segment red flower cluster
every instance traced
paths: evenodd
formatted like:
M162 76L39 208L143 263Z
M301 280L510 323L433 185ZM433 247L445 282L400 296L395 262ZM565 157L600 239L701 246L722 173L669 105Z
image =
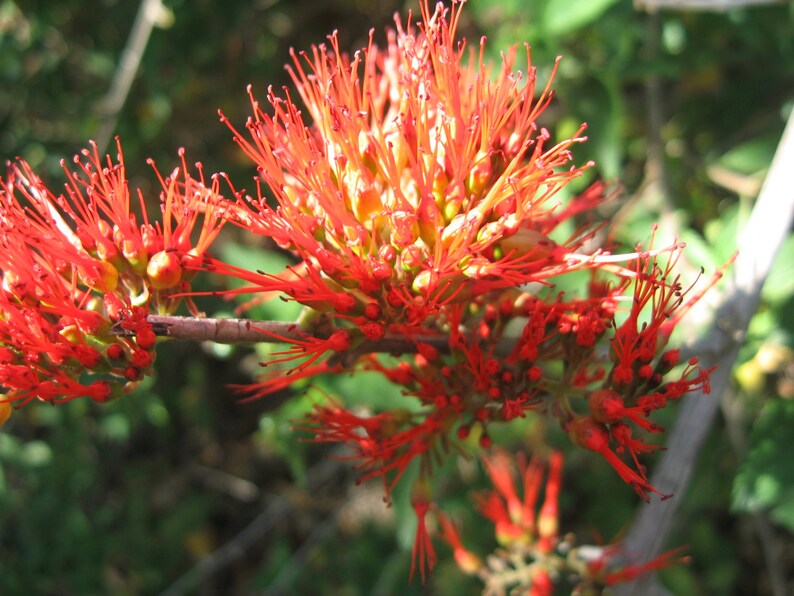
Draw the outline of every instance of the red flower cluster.
M380 477L388 494L413 461L421 467L413 498L418 523L414 562L423 577L435 558L424 521L432 503L432 473L440 458L463 441L490 447L496 426L541 411L556 420L576 445L600 454L645 500L654 491L637 456L658 448L644 443L644 434L662 431L649 415L694 389L708 391L709 373L694 358L670 380L679 352L665 349L672 330L702 293L690 294L675 271L683 245L637 247L629 254L615 255L611 244L593 248L606 230L592 215L609 194L600 182L571 199L558 192L590 166L572 166L572 147L586 139L580 134L556 141L537 121L551 100L550 81L540 89L527 46L525 71L518 70L518 49L509 50L495 70L485 63L485 39L472 49L456 38L463 2L433 9L421 1L421 23L397 21L383 48L373 42L350 57L340 51L336 35L307 54L293 55L291 75L306 109L270 90L264 108L249 91L254 112L243 133L222 117L261 178L254 196L234 192L227 201L220 194L218 178L191 177L185 162L168 177L160 176L162 224L149 219L141 193L136 217L122 159L102 161L94 148L76 159L63 194L52 194L22 161L0 183L0 379L9 403L38 399L55 403L86 395L104 402L151 369L155 339L146 314L171 313L190 290L190 277L200 268L248 283L227 293L261 299L278 296L306 306L288 337L262 329L262 340L289 344L268 362L269 375L245 391L258 398L314 375L354 370L376 371L402 388L406 407L363 416L334 401L317 407L303 424L316 441L350 443L364 478ZM502 455L485 460L499 491L480 502L503 541L531 541L537 552L549 554L557 542L556 512L561 460L552 457L544 507L534 516L540 463L524 466L524 502L518 499ZM248 271L206 253L225 221L271 240L297 258L282 272ZM561 292L556 285L575 276L581 290ZM531 583L539 590L545 579L537 573ZM396 359L374 353L409 354Z
M356 368L380 372L417 400L404 409L362 417L337 404L318 407L305 425L319 442L342 441L351 444L366 478L381 476L388 493L412 461L419 460L423 479L454 442L476 436L483 447L491 445L492 425L526 416L529 410L553 414L578 446L600 453L645 500L653 490L636 456L653 449L637 433L661 431L647 416L691 390L708 388L708 373L693 360L676 381L663 378L677 363L677 351L663 351L672 330L692 303L674 270L683 245L642 249L623 256L592 247L599 225L581 226L566 234L575 215L580 221L607 198L602 183L563 201L557 192L583 172L571 164L571 147L585 139L579 135L553 143L537 120L552 98L548 83L540 92L527 48L527 72L516 71L517 50L508 51L495 73L486 65L484 40L474 49L455 39L462 5L432 10L423 1L421 24L398 22L384 49L371 42L351 57L340 52L335 34L309 54L294 55L290 72L306 110L269 90L266 110L249 92L254 110L244 134L225 121L275 197L271 204L260 189L255 196L241 196L224 211L231 222L294 253L299 263L279 273L246 271L215 258L204 259L205 269L250 282L229 294L281 295L307 306L299 328L306 338L270 337L292 345L268 364L281 364L246 392L256 398L284 388L291 380ZM378 343L398 336L409 339L412 357L395 361L372 354ZM584 290L579 296L555 291L554 281L573 272L581 276Z
M551 452L546 463L534 456L528 463L520 454L516 458L499 449L481 459L495 489L476 496L481 513L493 523L499 548L483 562L476 554L465 548L455 525L446 515L438 514L444 541L452 548L455 561L464 573L480 577L485 584L487 594L527 593L537 596L551 596L562 583L570 584L576 594L602 593L600 588L632 580L642 574L684 561L678 549L667 552L645 563L632 564L618 543L605 546L576 545L571 534L561 536L559 532L559 498L562 482L563 455L558 452ZM544 468L547 468L543 503L538 508L538 498L544 482ZM520 485L516 487L516 468Z
M5 396L4 401L21 405L35 399L58 404L84 395L102 403L119 394L123 387L141 379L152 367L156 337L146 319L150 308L159 313L173 312L180 300L175 294L188 290L193 260L201 257L223 225L216 208L219 200L218 180L206 185L200 170L199 180L192 178L182 157L182 167L161 181L162 223L150 223L142 194L132 200L120 147L118 162L102 162L95 146L76 157L74 170L64 166L68 181L63 194L53 194L23 160L11 166L7 176L0 181L0 268L3 277L0 292L0 378ZM201 220L198 241L193 245L190 236ZM139 203L142 223L133 212L134 202Z

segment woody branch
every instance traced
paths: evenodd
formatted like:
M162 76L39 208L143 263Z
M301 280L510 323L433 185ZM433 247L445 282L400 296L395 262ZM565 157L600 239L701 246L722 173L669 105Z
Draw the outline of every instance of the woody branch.
M194 341L210 341L223 344L274 342L305 339L307 336L325 339L331 335L327 330L304 330L296 322L287 322L230 318L205 318L163 315L149 315L147 319L156 335L174 339ZM419 343L431 345L443 353L449 351L449 338L445 335L420 335L409 337L397 335L387 335L378 341L366 340L355 349L360 353L376 352L391 353L415 353ZM128 332L117 326L113 331L118 335L126 335Z

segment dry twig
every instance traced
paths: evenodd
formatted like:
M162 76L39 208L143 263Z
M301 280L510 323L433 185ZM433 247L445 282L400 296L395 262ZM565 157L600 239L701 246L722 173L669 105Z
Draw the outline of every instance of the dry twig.
M137 72L152 30L158 24L163 25L168 22L168 18L170 14L160 0L142 0L126 45L124 49L109 90L102 103L99 127L94 137L100 150L104 152L112 136L118 120L118 116L128 96L132 83Z

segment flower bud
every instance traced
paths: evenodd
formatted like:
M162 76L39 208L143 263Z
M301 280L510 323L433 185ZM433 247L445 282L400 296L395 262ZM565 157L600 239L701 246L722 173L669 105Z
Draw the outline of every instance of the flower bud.
M608 432L605 426L589 416L577 416L566 425L565 429L573 443L579 447L600 453L608 449L609 437Z
M150 224L147 224L141 227L141 235L143 246L147 253L147 255L152 255L163 249L163 236L157 231L155 227Z
M540 232L529 228L520 228L513 234L502 239L500 246L505 254L512 253L516 256L523 256L529 254L537 260L543 260L552 255L553 250L557 247L556 243Z
M180 264L183 268L182 277L182 281L191 281L201 267L204 257L196 248L191 248L190 250L183 254L180 260Z
M595 420L604 423L612 423L621 419L625 410L623 400L617 392L609 389L600 389L591 393L588 399L588 403L591 414Z
M375 341L379 340L383 338L385 334L385 327L381 324L377 322L371 321L361 325L360 328L363 334L367 339L371 341Z
M479 151L472 165L466 180L466 189L468 193L478 196L482 193L491 177L492 171L490 155L487 152Z
M355 197L352 202L353 212L359 222L367 222L379 215L383 213L383 203L380 195L377 190L371 187L367 187L356 192Z
M10 403L5 401L0 401L0 428L7 422L11 415L12 411L12 407ZM2 395L1 399L6 396Z
M157 336L151 328L148 326L137 330L135 337L136 343L139 347L145 350L149 350L153 348L157 340Z
M119 343L109 345L106 352L108 358L112 360L122 360L125 356L125 352L123 347Z
M161 251L154 254L148 263L146 271L152 286L157 290L162 290L172 288L178 284L182 276L182 268L179 257L173 251Z
M148 260L148 256L142 243L134 239L123 239L120 243L122 254L137 275L142 275L146 268Z
M439 281L439 275L435 272L427 269L418 273L414 279L412 285L412 290L414 294L428 296L438 287Z
M376 321L381 318L383 312L381 306L377 303L373 302L365 305L364 310L364 316L368 319L372 321Z
M415 271L421 267L426 261L426 255L422 248L415 244L411 244L402 251L400 256L402 266L405 271Z
M110 240L102 240L97 242L96 246L97 256L102 260L110 263L116 267L119 268L123 267L123 259L121 253L115 244Z
M391 244L398 248L404 248L412 244L418 237L418 225L416 215L405 211L396 211L391 214L391 225L392 227L390 236Z
M117 268L110 263L105 261L101 261L100 265L102 269L101 275L102 283L102 289L106 292L111 292L115 291L118 285L119 274Z

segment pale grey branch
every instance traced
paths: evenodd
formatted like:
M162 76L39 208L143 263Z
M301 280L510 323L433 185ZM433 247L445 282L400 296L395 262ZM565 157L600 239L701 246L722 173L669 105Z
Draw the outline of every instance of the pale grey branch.
M652 477L652 484L663 493L673 493L677 497L642 506L624 541L625 550L648 560L661 553L670 531L675 514L691 479L698 452L718 412L721 395L728 385L732 367L742 343L749 323L759 304L761 288L794 219L794 170L790 167L794 160L794 111L792 111L768 174L747 224L739 239L739 255L733 267L730 287L724 294L715 318L714 331L694 346L693 352L700 353L702 364L706 367L718 365L711 381L711 395L696 394L685 398L676 424L667 439L668 449ZM615 590L618 595L648 596L654 593L655 578L649 575Z

